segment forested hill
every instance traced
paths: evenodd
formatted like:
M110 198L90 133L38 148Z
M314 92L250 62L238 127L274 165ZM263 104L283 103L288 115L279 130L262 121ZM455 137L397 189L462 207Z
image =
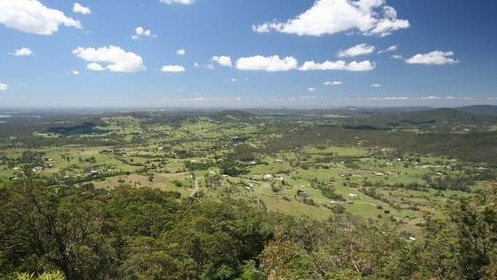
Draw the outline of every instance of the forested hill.
M345 125L352 128L357 127L368 127L372 129L376 129L389 130L393 129L400 130L412 130L434 132L479 132L486 131L496 123L497 117L485 114L479 114L467 112L463 109L442 108L419 111L397 112L391 113L377 113L363 117L352 118L344 120Z
M497 116L497 106L493 105L473 105L475 106L460 107L455 109L462 112L465 112L480 115L486 115Z

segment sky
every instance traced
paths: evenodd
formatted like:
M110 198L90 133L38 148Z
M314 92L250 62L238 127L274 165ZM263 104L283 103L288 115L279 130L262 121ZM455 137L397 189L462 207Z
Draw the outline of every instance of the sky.
M449 107L479 104L497 104L497 19L494 15L497 5L495 0L273 0L80 0L76 2L65 0L0 0L0 107L137 107L141 108L198 107L248 108L253 107L328 108L346 106L370 106L374 107L415 106Z

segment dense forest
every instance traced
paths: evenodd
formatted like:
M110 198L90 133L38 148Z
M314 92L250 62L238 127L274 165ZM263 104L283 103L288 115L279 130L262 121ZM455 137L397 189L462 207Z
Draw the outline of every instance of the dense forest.
M392 227L371 224L348 214L337 214L324 221L292 217L270 213L246 201L227 199L221 201L180 199L178 194L145 188L133 188L123 185L111 191L81 190L54 190L43 186L43 182L23 181L0 188L0 198L3 202L0 208L0 267L4 279L24 279L22 272L28 272L36 275L44 273L69 279L496 279L497 269L497 184L491 184L472 197L451 200L445 207L447 219L428 218L426 226L426 234L421 240L406 240Z

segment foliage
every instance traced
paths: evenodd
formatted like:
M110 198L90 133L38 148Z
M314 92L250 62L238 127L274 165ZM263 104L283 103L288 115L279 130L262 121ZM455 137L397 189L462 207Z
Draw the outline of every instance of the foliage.
M452 199L448 204L445 219L427 218L425 238L409 242L403 235L392 228L372 224L349 214L335 215L324 221L288 217L269 213L240 200L226 199L219 201L205 199L197 200L181 200L177 194L145 188L118 187L108 192L81 193L77 191L60 193L35 181L25 181L0 187L0 199L5 202L0 207L0 269L8 279L266 279L402 279L491 279L496 274L497 256L497 184L492 184L473 196Z
M66 136L82 134L91 134L95 133L95 134L108 132L100 129L99 130L97 126L105 125L106 124L100 121L93 122L95 121L84 121L83 123L77 124L72 124L68 126L60 126L52 127L48 129L48 132L53 133L61 134Z
M236 160L232 157L228 157L220 162L218 165L221 171L221 174L227 175L232 177L236 177L243 174L247 174L249 171L246 164Z
M26 271L30 273L40 273L54 269L60 270L67 279L148 279L152 278L183 279L230 279L240 274L248 261L257 259L269 235L270 227L263 211L239 201L208 202L198 203L187 200L179 201L176 194L146 188L136 189L122 186L108 193L96 192L90 195L76 192L61 193L42 186L40 182L27 181L0 188L0 197L5 203L0 206L0 270L5 272Z
M346 215L341 215L324 222L300 220L290 227L278 232L275 239L266 248L262 258L263 267L269 274L278 279L352 279L374 275L380 270L386 256L384 252L394 253L403 247L404 243L390 231L383 232L376 228L367 226L361 221Z
M474 197L455 198L450 200L446 210L448 219L443 220L431 218L427 221L427 237L421 242L416 242L405 248L403 253L392 262L393 266L388 268L392 274L396 275L396 279L493 279L497 258L497 210L495 206L497 201L497 183L486 187Z
M63 280L65 279L63 274L59 271L56 271L52 272L43 272L42 274L36 275L33 273L23 273L17 272L12 275L7 277L10 280Z

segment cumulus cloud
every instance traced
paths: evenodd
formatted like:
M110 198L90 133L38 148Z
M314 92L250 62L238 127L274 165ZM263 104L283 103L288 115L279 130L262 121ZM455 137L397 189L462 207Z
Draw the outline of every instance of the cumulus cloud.
M60 25L76 28L82 28L80 22L67 16L61 11L47 7L37 0L17 0L13 1L0 1L0 23L10 28L16 29L24 32L42 35L50 35L57 31L58 31Z
M183 66L177 65L164 65L161 69L162 72L170 72L175 73L184 72L186 70Z
M91 14L91 9L88 7L84 6L77 2L73 4L73 12L75 13L79 13L85 15L87 15Z
M213 56L211 60L214 62L218 63L219 65L228 67L232 67L232 62L231 57L227 56Z
M105 71L105 68L101 65L99 63L93 62L91 63L89 63L86 68L89 70L94 71Z
M4 83L0 82L0 91L4 91L8 89L9 87L10 86Z
M374 88L378 88L381 87L381 84L376 83L369 85Z
M74 71L71 71L71 74L75 75L79 75L80 73L80 72L76 70L72 70Z
M385 5L385 0L317 0L309 9L296 17L285 22L273 21L251 26L255 32L263 33L273 31L298 35L319 36L353 30L357 30L365 35L370 35L385 36L389 35L394 31L408 28L409 24L408 20L398 19L396 10L393 7Z
M248 57L242 57L236 60L236 68L240 70L259 70L271 72L283 71L287 71L292 70L297 68L298 63L296 59L292 57L287 57L281 58L277 55L269 56L267 57L259 55Z
M11 55L18 56L30 56L34 54L34 53L31 49L26 47L22 47L22 48L17 49L10 53Z
M327 86L336 86L341 85L344 83L341 81L328 81L324 82L324 85Z
M370 71L375 68L375 64L367 60L359 62L355 61L348 63L342 60L334 61L328 61L328 60L322 63L317 63L313 61L307 61L302 65L299 68L300 71L313 71L320 70L322 71L331 70L354 71L356 72L361 71Z
M317 90L316 89L312 87L309 87L308 90L309 91L313 92Z
M87 69L95 71L99 71L108 70L114 72L137 72L144 71L145 67L143 63L142 57L132 52L128 52L117 46L112 45L94 49L96 48L87 48L79 47L73 51L73 54L82 59L90 63L87 65Z
M160 0L161 3L172 4L182 4L187 5L192 4L196 1L194 0Z
M458 63L458 61L451 57L455 54L451 51L443 52L445 51L443 51L436 50L425 54L417 54L406 60L406 63L411 64L437 65L441 65L452 64Z
M364 43L363 44L359 44L355 46L349 48L338 52L338 57L352 57L369 54L375 51L375 47Z
M134 40L136 40L142 37L155 37L154 33L153 35L150 29L145 29L144 27L140 26L139 26L135 28L135 34L133 34L131 38Z
M347 62L343 60L333 61L327 60L321 63L319 63L312 61L307 61L299 66L297 59L291 56L281 58L277 55L267 56L256 55L256 56L238 58L235 63L238 70L267 71L272 72L296 70L303 71L326 71L330 70L353 71L357 72L362 71L371 71L376 67L375 63L368 60ZM329 83L324 85L338 85Z
M182 56L186 54L186 50L182 48L183 49L178 49L176 52L176 54Z
M393 52L397 50L398 48L398 46L397 45L394 45L390 46L384 49L378 51L378 54L381 54L389 52Z
M401 20L397 18L397 12L393 7L389 6L383 6L382 13L383 17L377 21L374 27L370 30L366 32L366 35L378 35L382 37L389 35L394 31L402 29L405 29L409 27L409 22L406 20Z

